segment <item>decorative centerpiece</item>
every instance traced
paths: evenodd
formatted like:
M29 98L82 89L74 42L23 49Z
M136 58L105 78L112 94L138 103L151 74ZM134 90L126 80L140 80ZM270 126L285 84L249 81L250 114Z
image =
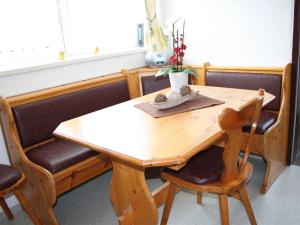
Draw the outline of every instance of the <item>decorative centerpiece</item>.
M178 29L176 29L176 34L175 31L175 24L181 19L177 19L172 25L173 50L173 54L170 58L170 66L162 68L156 75L157 76L164 76L168 74L169 76L171 88L171 92L166 95L171 99L175 99L180 97L180 88L184 86L188 85L188 75L190 74L194 76L198 75L196 71L192 69L187 68L183 68L183 59L185 55L184 51L185 51L187 47L184 43L184 37L185 21L183 21L182 33L180 35Z
M198 95L199 95L198 91L194 91L187 85L180 87L180 96L175 99L171 99L169 98L165 95L161 93L160 93L155 97L154 102L150 103L156 108L161 109L166 109L174 107L183 103L187 101L192 100Z
M161 94L158 94L155 98L154 102L157 103L167 102L168 99L167 98L165 95L160 93Z

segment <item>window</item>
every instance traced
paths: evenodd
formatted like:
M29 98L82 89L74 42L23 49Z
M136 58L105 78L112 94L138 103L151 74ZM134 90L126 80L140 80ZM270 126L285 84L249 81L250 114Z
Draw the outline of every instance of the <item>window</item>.
M48 59L57 59L59 52L64 51L67 56L90 55L99 49L99 54L119 51L133 47L137 47L137 34L138 24L144 23L145 17L145 12L144 1L140 0L110 0L106 1L92 0L51 0L46 1L34 0L2 0L0 10L0 25L1 29L0 42L0 66L34 61Z
M63 45L58 24L58 16L57 5L55 1L26 0L27 1L17 0L2 0L0 8L0 27L1 31L0 40L0 65L15 64L13 63L27 62L39 59L40 60L52 57L56 57L60 49L63 49Z

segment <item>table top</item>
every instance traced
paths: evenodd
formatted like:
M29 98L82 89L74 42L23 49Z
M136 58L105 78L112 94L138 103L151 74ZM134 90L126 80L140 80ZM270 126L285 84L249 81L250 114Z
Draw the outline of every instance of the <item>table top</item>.
M62 138L82 145L111 156L143 167L164 166L172 166L184 164L191 156L204 149L223 135L223 131L219 128L217 120L219 114L224 108L228 107L236 109L242 108L245 104L258 95L258 91L254 91L250 90L191 85L192 90L199 90L200 94L226 102L225 104L218 105L182 113L160 118L154 118L148 114L133 106L137 104L148 101L152 101L158 93L154 93L122 103L61 123L54 132L54 135ZM275 98L272 94L265 93L264 104L265 105ZM166 93L169 89L165 89L159 93Z

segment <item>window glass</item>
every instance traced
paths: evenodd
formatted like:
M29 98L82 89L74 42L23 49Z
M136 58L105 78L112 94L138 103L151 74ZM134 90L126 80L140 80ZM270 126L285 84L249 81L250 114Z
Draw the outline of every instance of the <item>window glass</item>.
M107 1L95 0L64 0L60 2L60 8L62 16L64 34L67 54L86 53L93 52L94 48L98 46L100 53L121 50L125 48L137 46L137 25L144 22L146 16L145 15L144 0L130 0L126 1L122 0L111 0Z
M59 51L63 50L63 45L59 25L57 5L56 1L26 0L0 0L0 27L1 31L0 40L0 66L36 60L42 60L52 57L57 57Z
M66 57L81 54L86 54L90 55L94 53L97 47L100 54L111 52L115 52L137 46L137 26L144 22L146 16L144 4L144 0L111 0L107 1L99 0L49 0L45 1L39 0L0 0L0 27L1 31L0 40L0 66L11 65L30 62L53 59L58 59L59 52L64 51Z

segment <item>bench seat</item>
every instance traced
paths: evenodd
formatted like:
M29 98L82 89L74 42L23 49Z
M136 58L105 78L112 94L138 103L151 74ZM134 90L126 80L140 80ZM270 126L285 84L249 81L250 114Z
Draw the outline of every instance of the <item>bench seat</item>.
M54 174L60 171L91 157L100 154L83 146L82 146L69 142L62 140L55 140L48 143L32 149L26 153L27 157L33 162L45 168Z
M0 164L0 172L1 170L0 177L0 191L1 191L9 187L18 181L21 177L21 173L19 172L13 168L7 165L4 165Z
M257 134L264 134L277 120L278 116L279 115L273 112L262 110L264 111L261 111L260 117L258 122L257 125L255 132ZM244 128L243 126L243 131L246 132L250 132L251 127L249 126L245 126Z

